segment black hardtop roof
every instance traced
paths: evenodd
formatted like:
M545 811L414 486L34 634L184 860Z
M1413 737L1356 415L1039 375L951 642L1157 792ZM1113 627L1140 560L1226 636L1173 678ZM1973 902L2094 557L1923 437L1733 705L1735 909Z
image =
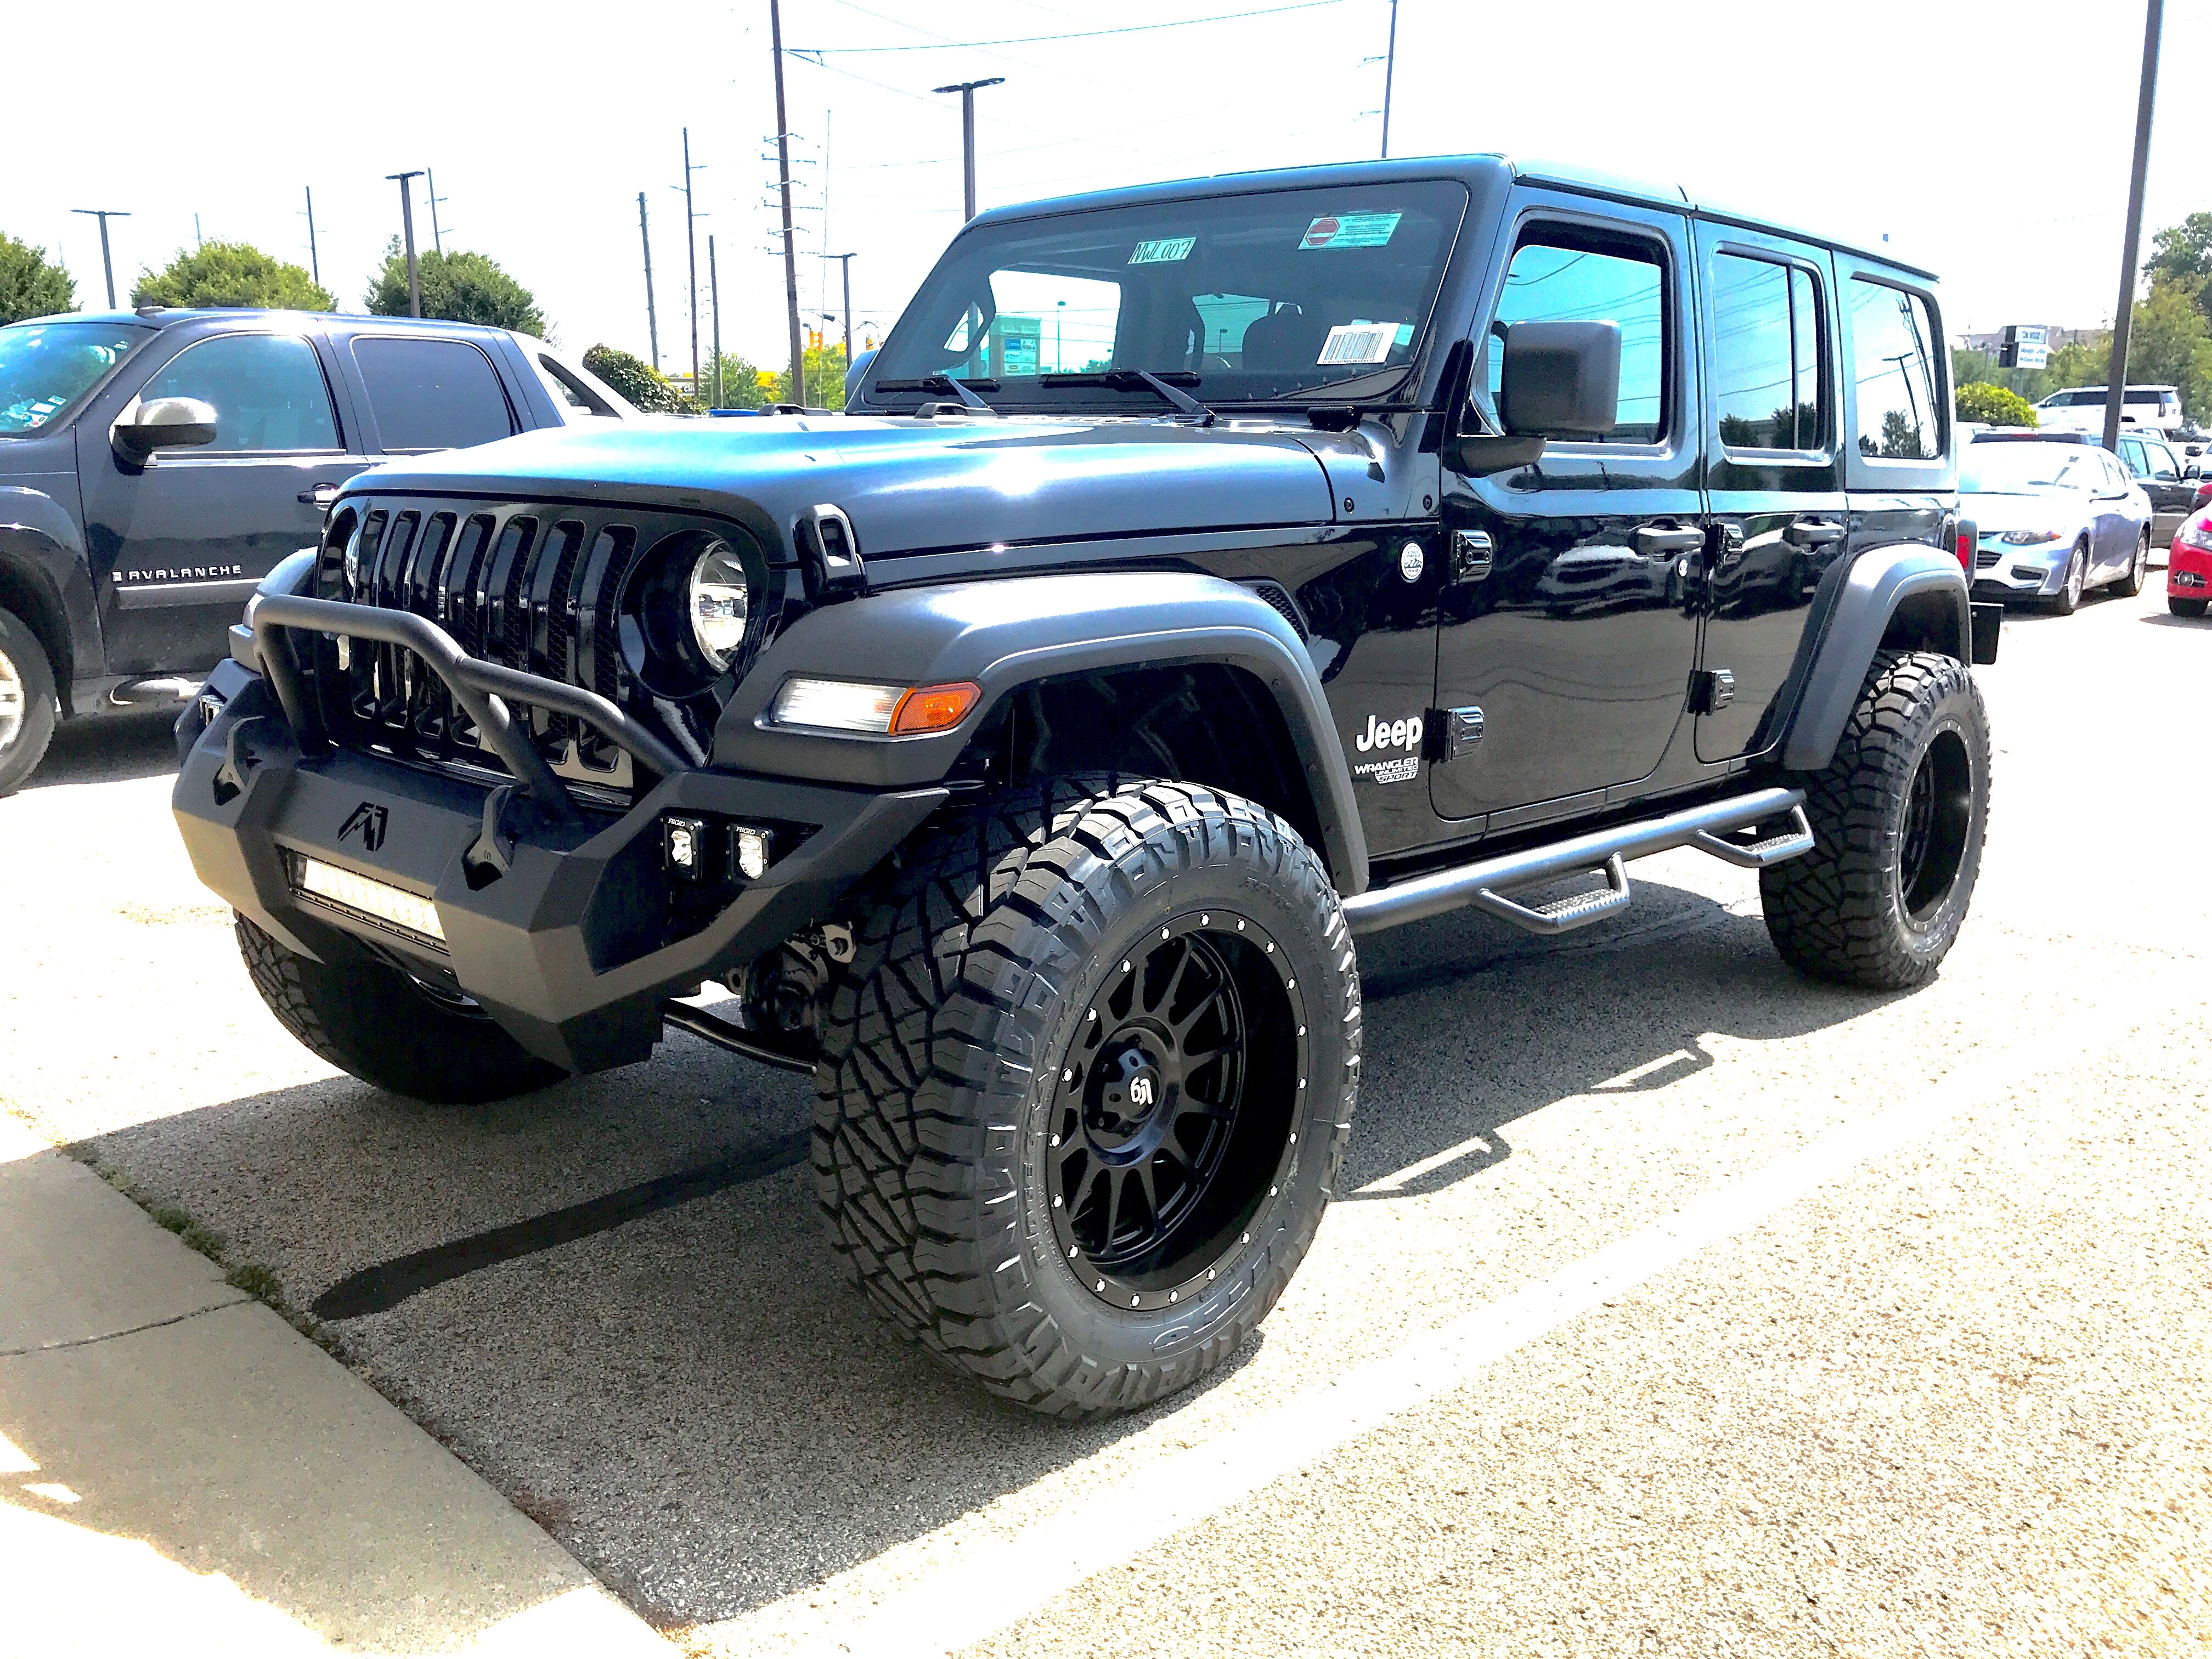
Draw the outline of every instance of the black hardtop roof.
M1693 213L1701 217L1840 249L1930 282L1937 274L1884 250L1748 213L1711 199L1694 197L1680 185L1661 185L1570 164L1515 160L1498 154L1474 154L1328 164L1218 175L1143 185L997 207L981 213L971 224L982 225L1066 212L1276 190L1431 179L1455 179L1469 185L1523 181L1601 198Z

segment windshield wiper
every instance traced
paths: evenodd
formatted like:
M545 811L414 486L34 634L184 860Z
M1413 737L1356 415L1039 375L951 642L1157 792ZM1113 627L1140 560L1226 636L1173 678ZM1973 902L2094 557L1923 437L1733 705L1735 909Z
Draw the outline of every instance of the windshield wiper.
M1123 368L1097 373L1047 374L1038 377L1042 386L1099 386L1119 391L1132 391L1142 387L1152 391L1180 413L1198 418L1202 425L1212 425L1217 417L1213 410L1181 389L1174 381L1196 386L1200 377L1187 371L1172 371L1172 380L1145 370Z
M973 392L968 383L947 375L937 374L912 380L886 380L875 382L872 390L878 392L915 392L951 395L968 409L994 415L999 411ZM995 391L999 390L1000 383L995 379L985 379L974 383Z

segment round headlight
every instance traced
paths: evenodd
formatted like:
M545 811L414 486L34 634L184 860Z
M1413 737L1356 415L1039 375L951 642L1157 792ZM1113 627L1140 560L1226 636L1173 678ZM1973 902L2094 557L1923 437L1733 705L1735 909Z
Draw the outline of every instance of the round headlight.
M750 617L750 596L744 568L737 551L726 544L717 540L706 545L693 565L688 585L688 607L694 638L702 653L717 671L725 668L744 640Z

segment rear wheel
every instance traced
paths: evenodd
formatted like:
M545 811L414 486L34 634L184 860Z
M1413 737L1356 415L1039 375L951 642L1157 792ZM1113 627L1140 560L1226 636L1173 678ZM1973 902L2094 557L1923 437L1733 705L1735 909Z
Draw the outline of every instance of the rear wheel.
M1933 976L1955 939L1977 880L1988 810L1990 747L1981 697L1964 665L1936 653L1878 654L1828 769L1803 779L1815 850L1761 872L1761 899L1770 935L1785 959L1813 975L1887 990L1914 986Z
M28 627L11 613L0 611L0 796L11 792L31 775L45 753L57 725L57 708L54 676L44 649Z
M2063 580L2057 593L2047 602L2050 609L2057 615L2070 616L2077 610L2083 596L2087 570L2087 548L2086 543L2076 544L2069 558Z
M242 915L235 920L239 946L253 984L276 1018L304 1046L331 1064L382 1090L434 1104L465 1104L501 1099L548 1086L566 1078L565 1071L528 1053L471 1000L428 984L386 963L368 958L343 965L326 963L293 951Z
M1303 1258L1332 1192L1356 1095L1361 1018L1356 957L1333 885L1319 860L1288 824L1253 802L1193 785L1087 779L1037 787L939 820L878 882L856 931L857 954L825 1017L813 1161L832 1238L876 1308L931 1352L1001 1396L1043 1414L1083 1417L1134 1409L1188 1384L1218 1365L1265 1316Z
M2112 584L2113 592L2120 597L2131 598L2141 594L2149 566L2151 543L2150 531L2147 528L2138 543L2130 563L2123 575Z

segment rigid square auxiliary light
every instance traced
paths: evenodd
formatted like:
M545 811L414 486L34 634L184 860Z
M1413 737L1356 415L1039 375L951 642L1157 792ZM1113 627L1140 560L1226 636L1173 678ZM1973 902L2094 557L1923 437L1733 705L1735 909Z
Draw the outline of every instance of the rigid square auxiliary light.
M702 882L719 878L755 880L763 876L774 855L774 834L769 829L729 823L700 815L669 813L662 817L664 864L670 874L684 882Z
M301 857L297 866L297 890L339 907L390 924L400 929L443 943L446 938L434 905L430 899L310 857Z

